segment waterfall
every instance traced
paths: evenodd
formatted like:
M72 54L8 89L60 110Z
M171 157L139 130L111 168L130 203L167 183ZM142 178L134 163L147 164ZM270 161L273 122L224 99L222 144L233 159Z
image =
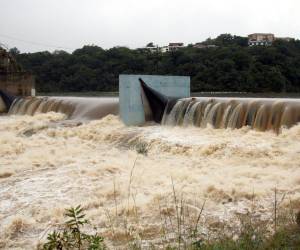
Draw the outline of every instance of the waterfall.
M218 98L188 98L178 100L170 111L171 112L165 112L162 120L162 124L172 126L190 126L203 127L211 126L214 128L240 128L244 126L248 126L259 131L273 130L279 132L281 127L290 127L300 122L300 102L296 99L267 99Z
M72 97L31 97L27 98L23 98L15 99L10 108L8 112L9 115L34 115L40 113L55 112L59 112L65 114L68 119L77 119L84 120L99 119L109 114L118 114L118 98L94 98Z
M193 126L203 128L210 126L217 129L222 128L240 128L244 126L248 126L259 131L273 130L278 133L282 127L290 127L300 122L300 101L297 99L272 99L250 98L213 98L199 97L197 98L190 98L180 99L166 107L161 124L171 126ZM32 97L30 98L23 98L15 99L10 108L8 114L13 115L32 115L40 113L52 112L59 112L65 114L67 118L85 120L99 119L109 114L118 114L118 98L94 98L72 97Z

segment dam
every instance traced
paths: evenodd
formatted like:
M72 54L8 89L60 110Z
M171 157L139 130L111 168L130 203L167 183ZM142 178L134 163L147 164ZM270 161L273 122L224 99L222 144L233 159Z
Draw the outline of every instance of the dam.
M120 98L68 97L30 97L22 98L2 94L1 103L3 110L9 110L0 116L0 215L0 243L8 249L34 249L41 240L45 240L45 229L53 228L64 219L64 209L81 203L89 219L99 226L107 242L116 248L126 244L124 240L128 234L128 228L124 228L124 222L132 228L132 237L143 237L143 241L159 242L162 227L171 238L177 221L174 193L180 202L176 204L185 214L182 229L182 240L189 239L188 225L194 225L201 211L199 231L214 230L224 223L232 228L238 228L240 224L239 218L254 213L256 219L272 228L274 205L274 188L279 198L286 197L279 205L296 209L300 201L300 180L300 153L299 99L269 98L191 97L180 91L184 96L168 96L167 92L159 92L159 84L152 84L142 77L135 97L128 96L130 110L138 112L136 121L145 123L138 125L127 125L121 120Z
M9 115L33 115L41 113L56 112L65 114L68 119L87 120L91 120L100 119L109 114L118 115L118 98L95 98L91 97L87 98L81 97L31 97L29 98L21 98L15 99L10 108L8 112Z
M296 99L272 98L238 98L222 97L214 98L210 97L176 98L163 95L147 85L141 78L141 84L140 93L135 94L141 101L135 105L140 107L140 112L141 116L137 125L141 125L147 121L152 120L163 125L172 126L192 126L202 128L209 126L218 129L226 128L237 129L247 126L253 129L260 131L272 130L278 133L282 127L290 128L300 122L300 101ZM121 109L121 119L130 125L134 124L131 120L137 119L135 115L130 114L134 111L127 110L123 111L124 103L119 104L119 97L111 98L55 97L29 97L25 98L15 98L10 104L8 115L33 115L41 113L54 112L64 113L68 119L85 120L95 120L100 119L109 114L118 115ZM122 116L122 112L127 114Z
M191 98L187 99L181 99L176 102L169 112L166 108L161 124L173 126L194 126L203 128L207 126L211 126L216 129L227 128L238 129L247 126L260 131L271 130L278 132L281 127L290 127L297 124L300 120L300 102L296 100L281 99L245 98Z
M210 125L214 128L229 128L236 129L248 126L259 131L272 130L278 132L281 127L290 127L297 124L300 120L300 101L291 99L274 99L252 98L242 99L244 98L187 98L183 99L179 99L170 110L165 109L161 122L162 125L175 126L193 126L203 128ZM119 113L118 102L118 98L97 98L63 97L36 97L25 99L19 99L14 102L8 112L9 115L33 115L41 113L54 112L64 113L69 119L86 120L93 120L100 119L105 116L111 114L117 115Z

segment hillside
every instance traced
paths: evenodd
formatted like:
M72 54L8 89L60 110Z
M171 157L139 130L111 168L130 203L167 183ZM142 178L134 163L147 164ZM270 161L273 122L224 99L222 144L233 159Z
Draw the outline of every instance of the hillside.
M37 85L38 90L43 92L96 91L116 91L118 87L118 74L151 74L174 75L191 75L191 91L210 91L266 92L300 92L300 40L286 41L275 41L272 46L266 47L262 46L248 47L246 38L224 34L214 39L208 39L202 44L213 44L218 46L214 48L195 48L190 45L175 52L161 53L152 53L142 50L132 50L125 47L116 47L106 50L94 45L89 45L70 53L64 51L28 53L15 53L17 60L23 67L36 75Z

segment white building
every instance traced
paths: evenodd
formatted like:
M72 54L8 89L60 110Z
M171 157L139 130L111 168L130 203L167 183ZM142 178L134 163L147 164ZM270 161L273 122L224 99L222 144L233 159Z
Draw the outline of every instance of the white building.
M268 33L256 33L248 35L248 45L251 46L263 45L261 46L273 45L271 44L275 41L275 37L274 34Z
M185 43L169 43L169 45L161 47L160 50L163 53L168 52L175 51L177 50L185 47L184 44Z
M161 48L157 45L152 45L154 46L147 46L140 48L137 49L140 50L144 50L148 51L152 53L156 53L160 51Z
M157 45L150 46L146 46L141 48L138 48L138 50L146 50L152 52L150 53L155 53L159 52L164 53L168 52L177 51L178 49L185 48L184 43L170 43L166 46L160 47Z

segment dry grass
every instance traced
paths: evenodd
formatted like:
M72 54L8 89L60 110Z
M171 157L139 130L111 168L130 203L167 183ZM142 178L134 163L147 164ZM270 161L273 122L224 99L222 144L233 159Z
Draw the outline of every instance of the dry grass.
M29 230L30 230L31 223L26 219L18 216L16 216L11 220L10 224L5 227L6 228L1 229L0 234L0 248L3 249L10 249L10 244L18 239L21 234L23 234Z
M123 249L197 249L206 250L214 249L226 250L239 249L282 249L277 247L280 245L285 246L290 246L286 249L297 249L294 244L300 244L300 212L296 213L299 204L294 202L285 202L287 198L286 194L274 189L273 211L272 216L269 221L263 220L257 216L257 211L260 207L256 204L255 193L248 197L254 202L247 214L236 214L236 223L222 221L218 220L212 221L208 220L203 213L205 209L206 200L191 205L190 201L184 199L184 193L177 190L172 179L172 193L168 196L163 197L161 196L156 199L157 206L153 211L152 217L157 216L160 220L158 224L142 223L144 216L136 205L119 208L119 214L109 213L110 229L105 233L108 240L114 242L114 247L122 247L127 246ZM133 168L130 175L133 179ZM157 218L152 218L153 221L157 221ZM268 248L268 246L275 246L272 248Z
M16 237L18 234L23 233L24 233L27 228L28 230L28 228L30 224L27 220L21 217L15 217L11 222L9 226L7 227L5 231L8 236L12 239Z
M113 184L113 190L109 193L109 197L115 205L115 209L107 209L103 208L107 223L102 225L102 231L101 236L103 236L109 248L116 249L129 249L136 250L140 249L197 250L224 250L255 249L259 250L268 249L300 249L295 246L300 246L300 221L299 202L295 202L289 201L286 194L274 189L273 212L268 220L263 220L257 216L257 211L259 206L256 202L254 193L252 196L252 205L248 213L242 214L236 214L235 222L229 222L218 220L211 221L205 216L206 200L198 201L193 203L189 200L185 199L185 193L177 189L173 180L171 179L172 192L168 195L156 197L151 216L146 219L146 215L142 213L142 208L136 206L131 185L134 177L135 162L132 167L129 177L128 200L122 204L116 188L116 183ZM26 227L26 223L20 219L16 219L9 229L12 235L18 234ZM83 206L88 210L93 208L93 206Z

